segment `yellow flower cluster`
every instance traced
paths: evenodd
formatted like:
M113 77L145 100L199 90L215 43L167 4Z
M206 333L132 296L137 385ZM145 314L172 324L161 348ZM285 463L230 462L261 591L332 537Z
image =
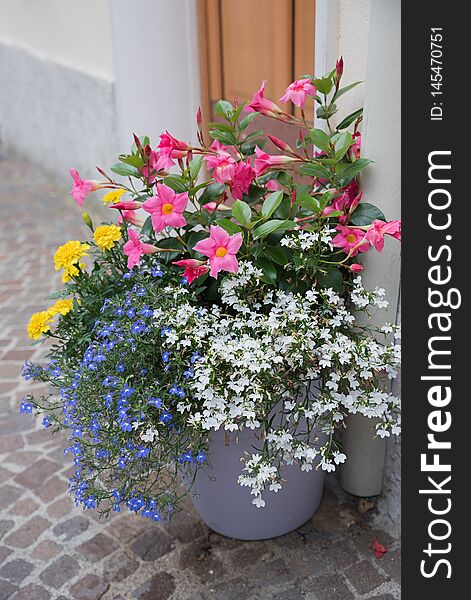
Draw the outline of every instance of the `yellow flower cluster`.
M122 236L120 227L116 225L101 225L95 230L94 235L94 240L100 249L104 251L113 248L115 242L121 239Z
M127 191L124 189L120 188L118 189L112 190L104 195L102 198L102 201L105 206L111 203L117 203L120 201L121 197Z
M50 330L50 325L54 316L58 314L64 316L70 312L73 308L73 299L59 299L50 307L46 310L35 313L32 315L28 325L27 330L29 337L35 340L39 339L43 333L45 333Z
M52 321L53 316L48 310L39 312L33 314L30 320L28 325L27 330L29 337L35 340L39 339L42 334L50 330L50 324Z
M55 271L62 269L64 269L62 280L64 282L70 281L71 277L79 275L80 271L85 265L79 262L82 257L88 255L88 251L90 247L88 244L83 244L79 241L75 240L71 240L58 248L54 256Z

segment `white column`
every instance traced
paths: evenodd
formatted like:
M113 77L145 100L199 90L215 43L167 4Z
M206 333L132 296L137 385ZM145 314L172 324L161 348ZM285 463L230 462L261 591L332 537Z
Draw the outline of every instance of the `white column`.
M362 130L362 155L374 161L362 176L362 188L364 192L364 201L373 203L381 209L388 220L400 218L401 167L400 160L401 130L401 88L400 71L401 57L400 0L372 0L371 10L364 120ZM374 439L374 422L361 416L354 416L349 419L351 427L344 433L344 444L348 459L341 472L341 483L347 491L360 496L373 496L381 492L386 444L385 440ZM400 276L400 242L389 237L381 255L374 251L364 256L365 272L363 279L366 288L378 286L385 288L389 304L388 310L379 310L373 318L379 325L386 321L396 322L398 309Z
M171 134L187 141L196 141L196 112L200 102L200 92L196 1L192 0L179 1L171 0L111 0L111 9L116 80L116 98L118 121L118 138L121 153L125 151L132 145L132 133L149 136L153 145L157 144L159 134L168 129Z

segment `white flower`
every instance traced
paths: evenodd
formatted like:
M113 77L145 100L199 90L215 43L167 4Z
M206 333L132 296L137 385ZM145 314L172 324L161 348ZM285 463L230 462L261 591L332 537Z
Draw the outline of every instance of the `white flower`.
M159 433L156 429L150 428L143 432L142 432L140 437L142 441L147 442L151 442L151 444L154 440L154 439L159 437Z

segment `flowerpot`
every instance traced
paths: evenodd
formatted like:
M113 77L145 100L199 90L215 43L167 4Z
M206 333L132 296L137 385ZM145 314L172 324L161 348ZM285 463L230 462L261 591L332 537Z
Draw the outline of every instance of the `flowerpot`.
M197 473L193 490L196 494L193 498L194 504L202 520L214 531L228 537L243 540L256 540L269 539L291 532L309 520L318 508L322 495L324 483L324 472L313 464L313 468L310 472L301 471L298 465L282 465L283 488L276 493L268 491L263 495L267 505L258 509L252 502L253 498L248 487L242 487L236 482L243 469L241 458L245 452L254 452L253 446L260 448L260 439L256 437L259 432L244 428L237 436L233 433L227 438L225 431L212 432L208 453L211 467L205 471L201 469Z

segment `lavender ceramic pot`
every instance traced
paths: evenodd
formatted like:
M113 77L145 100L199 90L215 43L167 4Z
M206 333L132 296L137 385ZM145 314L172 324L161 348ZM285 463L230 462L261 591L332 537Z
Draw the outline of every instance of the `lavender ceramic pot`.
M244 452L253 452L253 446L259 447L260 443L256 432L249 429L245 429L238 433L237 440L234 432L227 440L225 431L212 432L209 450L209 459L212 467L206 472L200 469L196 476L193 490L196 494L192 499L201 518L213 531L228 537L243 540L258 540L274 538L293 531L312 517L319 505L322 495L324 483L324 471L313 468L310 472L302 472L297 465L283 466L283 488L276 493L265 492L266 507L258 508L252 504L252 496L249 488L240 486L237 481L243 467L241 460Z

